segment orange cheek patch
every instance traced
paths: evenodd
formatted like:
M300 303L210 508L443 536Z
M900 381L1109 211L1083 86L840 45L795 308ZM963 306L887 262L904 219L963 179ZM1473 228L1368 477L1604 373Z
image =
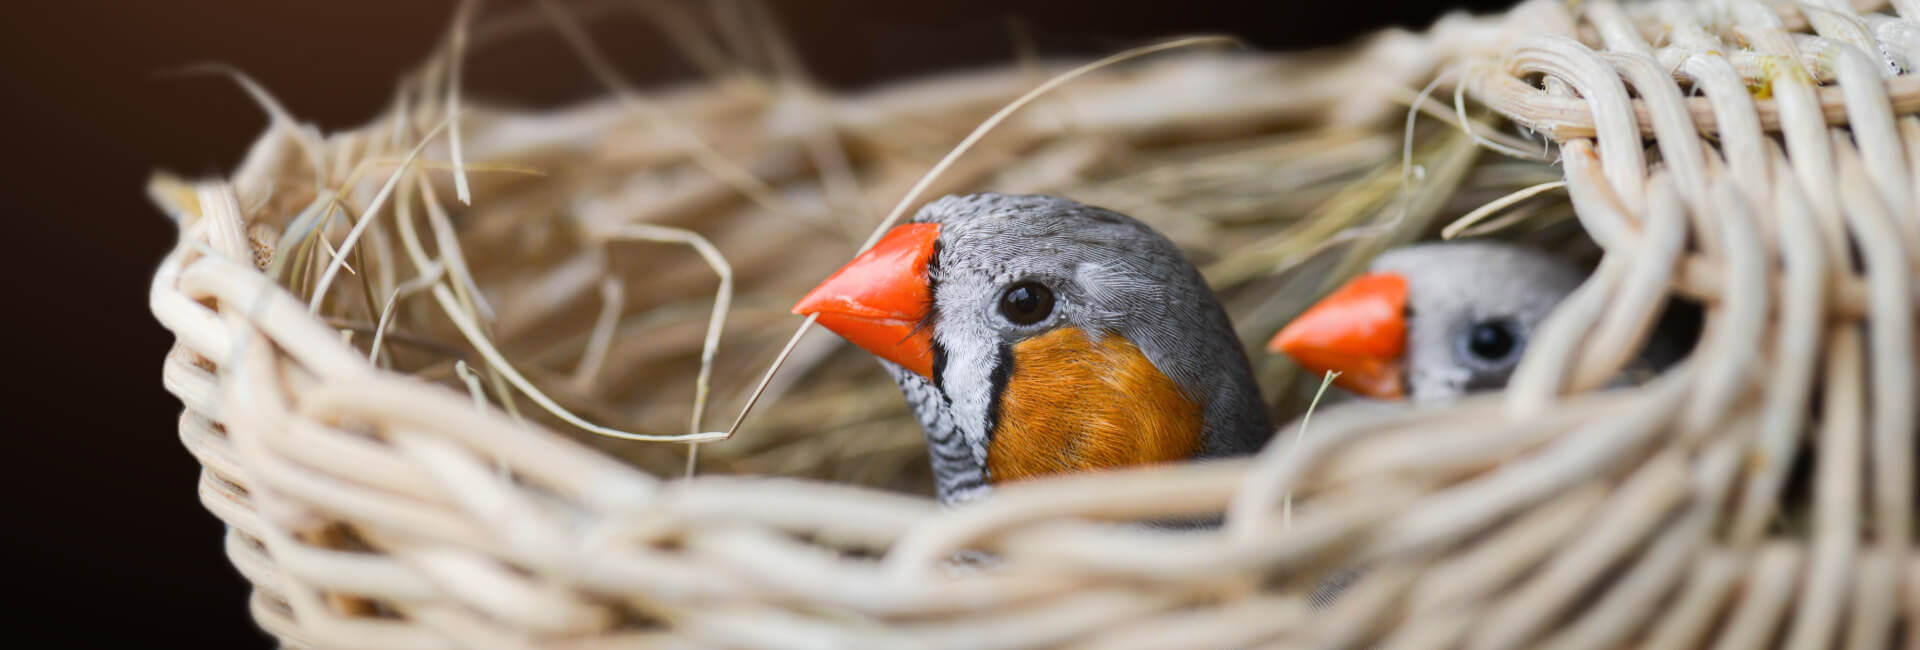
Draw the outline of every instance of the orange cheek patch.
M1115 334L1094 341L1078 328L1062 328L1015 344L1013 371L1000 397L998 423L988 448L987 465L994 482L1014 481L1049 474L1186 460L1199 450L1204 418L1200 405L1189 399L1129 341Z

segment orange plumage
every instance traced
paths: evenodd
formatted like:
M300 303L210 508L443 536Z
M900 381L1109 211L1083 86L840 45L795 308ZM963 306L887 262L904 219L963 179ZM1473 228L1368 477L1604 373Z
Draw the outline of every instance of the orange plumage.
M999 402L998 421L988 449L987 468L996 483L1061 472L1090 470L1189 459L1199 448L1204 422L1202 406L1187 396L1132 343L1121 336L1109 334L1095 340L1079 328L1063 327L1015 344L1013 370Z

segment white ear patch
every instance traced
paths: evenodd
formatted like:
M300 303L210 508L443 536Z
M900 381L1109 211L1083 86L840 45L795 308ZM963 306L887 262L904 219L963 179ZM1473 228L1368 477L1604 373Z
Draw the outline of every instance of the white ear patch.
M1086 261L1074 266L1074 280L1081 290L1087 293L1092 301L1099 302L1104 299L1113 297L1107 280L1113 275L1103 262L1093 261Z
M1136 305L1142 301L1153 299L1163 293L1160 287L1136 280L1122 269L1116 269L1111 263L1102 261L1088 261L1077 264L1074 268L1074 280L1079 290L1085 295L1087 304L1097 309L1104 307L1109 309L1116 305Z
M1144 274L1138 268L1121 268L1126 262L1116 260L1082 262L1074 266L1074 280L1087 300L1083 307L1108 316L1124 313L1143 314L1164 312L1190 300L1170 293L1164 279Z

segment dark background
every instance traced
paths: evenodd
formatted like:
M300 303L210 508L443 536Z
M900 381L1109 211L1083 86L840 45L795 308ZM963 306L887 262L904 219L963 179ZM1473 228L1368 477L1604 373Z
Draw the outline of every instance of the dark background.
M175 237L174 227L145 199L148 174L160 168L188 176L225 174L266 125L264 116L231 82L221 77L166 74L193 63L219 62L237 66L269 88L295 115L329 130L358 126L384 108L397 78L433 49L453 12L453 0L112 1L10 2L0 15L1 207L7 227L5 294L14 315L7 376L8 414L15 418L5 470L4 559L17 604L9 615L57 646L189 644L217 648L269 647L246 616L246 587L221 553L222 526L195 499L198 467L175 438L179 403L160 388L160 366L172 338L145 309L149 274ZM1422 28L1449 7L1491 10L1510 4L1499 0L1288 2L1061 0L1035 1L768 0L814 79L847 89L929 70L1009 62L1016 54L1015 19L1042 55L1102 55L1165 36L1200 32L1233 34L1261 48L1293 50L1339 44L1388 24ZM537 29L471 58L467 87L478 97L535 105L563 105L601 92L552 32ZM693 71L635 14L618 11L594 19L593 34L629 77L641 81L683 78ZM494 0L483 15L526 9L525 1Z

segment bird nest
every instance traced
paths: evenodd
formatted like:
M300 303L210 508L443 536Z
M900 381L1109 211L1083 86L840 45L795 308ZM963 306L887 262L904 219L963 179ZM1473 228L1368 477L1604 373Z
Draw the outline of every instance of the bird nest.
M618 82L565 11L549 16L614 92L604 101L551 112L518 112L461 102L461 55L519 19L462 17L434 58L403 82L391 110L363 128L321 135L246 82L273 122L230 178L192 181L157 175L149 190L180 227L179 242L152 279L151 310L178 338L162 379L184 404L180 437L203 466L201 499L229 528L225 550L254 588L253 617L287 647L955 647L1831 647L1877 647L1914 634L1920 571L1908 554L1913 523L1920 116L1920 5L1870 0L1534 3L1491 17L1450 16L1423 32L1390 31L1339 51L1276 56L1182 40L1088 65L1037 61L847 94L815 92L794 74L722 74L690 86L640 92ZM901 213L942 194L979 189L1061 195L1140 217L1184 248L1221 296L1285 427L1259 456L1023 481L961 508L935 506L919 428L871 357L829 335L795 337L791 303ZM1586 264L1592 274L1537 332L1507 390L1422 409L1306 408L1316 381L1258 344L1387 246L1444 236L1520 239ZM1704 304L1702 339L1688 359L1633 387L1605 388L1675 298ZM1126 521L1223 513L1220 528L1172 531ZM1328 605L1309 601L1316 584L1352 568L1359 579ZM692 16L661 14L696 54L708 30Z

